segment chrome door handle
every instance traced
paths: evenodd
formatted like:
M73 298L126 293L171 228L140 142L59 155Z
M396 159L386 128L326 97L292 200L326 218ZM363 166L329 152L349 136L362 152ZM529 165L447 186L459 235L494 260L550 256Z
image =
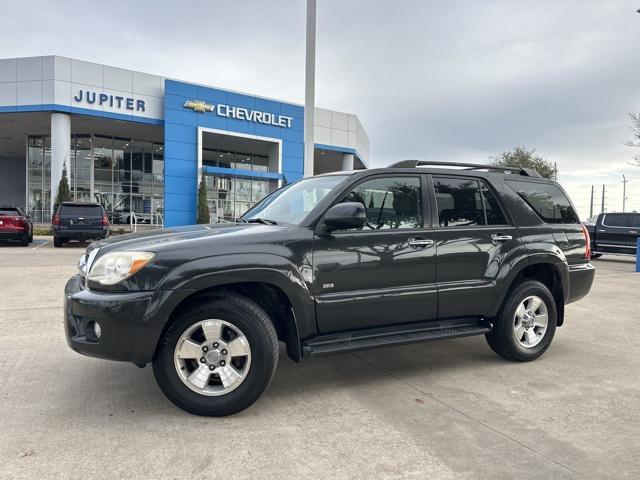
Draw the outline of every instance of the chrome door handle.
M506 242L511 240L514 238L510 235L498 234L492 234L491 236L493 243Z
M412 247L417 248L427 248L432 246L435 244L434 240L429 239L415 238L411 238L408 240L408 244Z

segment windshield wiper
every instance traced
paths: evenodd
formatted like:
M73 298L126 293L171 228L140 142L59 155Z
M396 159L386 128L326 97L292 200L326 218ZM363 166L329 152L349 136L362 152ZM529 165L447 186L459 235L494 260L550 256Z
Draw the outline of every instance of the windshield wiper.
M248 223L259 223L267 225L278 225L278 223L274 220L257 217L256 218L246 219L241 218L240 221Z

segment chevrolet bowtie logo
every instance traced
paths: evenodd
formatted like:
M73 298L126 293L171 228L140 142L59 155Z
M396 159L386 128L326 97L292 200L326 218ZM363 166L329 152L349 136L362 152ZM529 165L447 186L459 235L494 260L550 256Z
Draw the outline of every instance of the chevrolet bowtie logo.
M214 111L214 105L201 100L189 100L184 103L183 107L192 109L197 112L201 112L203 113L207 111Z

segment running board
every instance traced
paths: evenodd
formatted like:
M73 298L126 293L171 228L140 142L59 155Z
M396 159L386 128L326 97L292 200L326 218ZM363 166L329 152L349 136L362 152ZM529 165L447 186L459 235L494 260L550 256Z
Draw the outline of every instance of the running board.
M420 342L441 340L489 333L493 327L490 322L480 319L464 319L441 322L432 322L354 331L316 337L302 344L302 357L314 357L360 350L408 344Z

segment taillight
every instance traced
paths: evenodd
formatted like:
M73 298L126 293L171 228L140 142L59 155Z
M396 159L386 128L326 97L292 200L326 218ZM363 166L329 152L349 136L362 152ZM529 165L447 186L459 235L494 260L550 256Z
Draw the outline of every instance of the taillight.
M590 234L584 224L581 224L582 230L585 240L586 245L585 246L585 258L590 260L592 251L591 250Z
M60 225L60 217L58 213L55 213L53 219L53 225Z
M107 216L105 215L107 214L103 214L101 221L101 225L103 226L107 226L109 225L109 221Z

